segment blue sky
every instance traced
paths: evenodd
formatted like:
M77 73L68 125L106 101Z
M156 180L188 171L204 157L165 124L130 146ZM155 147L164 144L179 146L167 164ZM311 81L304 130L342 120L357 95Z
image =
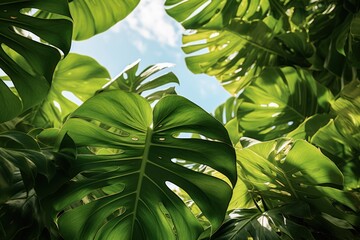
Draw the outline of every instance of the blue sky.
M223 102L230 96L220 85L215 78L204 75L206 74L196 75L190 72L187 68L184 60L185 56L181 49L181 34L183 30L181 26L164 12L164 0L142 0L136 9L124 20L120 22L107 31L87 40L73 43L71 52L79 53L93 57L101 64L108 69L113 78L122 71L125 67L138 59L141 59L139 70L142 70L148 66L156 63L167 62L176 64L171 70L176 74L180 82L180 86L176 87L178 94L186 97L200 106L209 112L213 112L216 107Z

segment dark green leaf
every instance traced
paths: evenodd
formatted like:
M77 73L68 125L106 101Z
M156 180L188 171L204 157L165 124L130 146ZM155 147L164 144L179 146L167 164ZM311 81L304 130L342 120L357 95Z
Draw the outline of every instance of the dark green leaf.
M301 202L299 203L290 203L281 207L270 210L265 212L261 212L256 209L239 209L234 211L230 214L230 218L226 220L221 228L215 234L211 239L221 240L250 239L266 240L281 239L301 239L306 240L311 239L315 239L312 234L309 228L301 225L292 219L292 217L307 218L311 217L311 210L307 204Z
M72 26L68 5L66 0L56 0L38 1L34 0L18 1L5 0L0 3L1 8L0 19L0 68L10 77L10 81L6 81L7 85L2 81L5 79L0 80L0 91L2 98L0 102L0 108L3 112L0 116L0 123L11 119L43 100L49 90L54 69L61 57L60 50L66 55L70 48ZM26 14L27 9L39 9L58 15L57 19L52 20L35 17L31 15L31 11ZM8 86L15 86L13 93ZM39 42L36 38L40 38Z

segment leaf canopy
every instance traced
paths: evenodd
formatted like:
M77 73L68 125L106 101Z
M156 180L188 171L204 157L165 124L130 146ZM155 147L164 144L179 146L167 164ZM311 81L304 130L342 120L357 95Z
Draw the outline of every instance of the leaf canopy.
M250 1L246 0L238 1L220 1L166 1L166 5L170 6L167 12L178 21L187 29L191 29L183 38L183 48L184 52L191 55L186 58L187 67L194 73L204 73L216 77L231 94L236 93L249 84L253 78L258 76L264 67L275 66L280 66L284 64L305 66L307 67L311 65L308 59L314 54L314 50L308 40L307 34L301 28L292 22L296 20L289 14L295 9L304 10L306 3L295 3L296 1L283 2L263 0ZM298 23L301 27L307 16L298 14L297 19Z
M62 131L67 133L76 143L79 153L72 163L72 172L81 174L59 192L54 199L44 201L53 203L55 212L66 211L58 217L59 230L65 239L110 239L114 238L121 239L196 239L203 231L202 226L178 196L171 190L171 186L181 187L194 201L215 230L218 228L223 220L226 209L231 197L231 187L222 180L184 167L175 162L179 159L204 164L225 175L234 186L236 180L235 155L225 128L207 113L197 106L180 96L170 95L163 98L157 103L153 111L147 101L136 94L115 90L101 93L90 99L74 112L64 126ZM182 137L181 133L196 133L206 136L207 140ZM83 205L70 205L82 199ZM96 153L90 153L89 149Z

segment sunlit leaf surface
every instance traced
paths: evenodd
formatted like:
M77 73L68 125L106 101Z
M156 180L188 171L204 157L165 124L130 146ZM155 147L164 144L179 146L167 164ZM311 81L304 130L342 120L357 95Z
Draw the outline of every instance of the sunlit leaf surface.
M90 99L74 112L64 126L63 131L73 138L80 153L72 164L72 172L82 174L56 195L53 206L57 212L65 211L58 218L60 231L65 239L178 239L196 239L203 231L202 226L178 196L171 190L171 186L180 187L192 198L214 229L220 226L231 197L231 186L219 179L184 167L176 163L176 159L184 160L204 164L225 175L233 186L236 181L235 156L227 132L221 124L200 108L182 97L174 95L165 97L158 102L153 111L147 101L136 94L115 90L101 93ZM206 136L209 140L181 137L185 133L196 133ZM83 200L81 205L70 205L79 200ZM90 154L90 149L96 154Z

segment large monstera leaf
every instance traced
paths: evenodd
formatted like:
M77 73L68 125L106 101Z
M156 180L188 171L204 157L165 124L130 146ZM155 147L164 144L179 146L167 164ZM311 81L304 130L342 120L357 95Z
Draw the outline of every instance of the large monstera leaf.
M33 0L17 1L5 0L0 3L1 8L0 19L0 67L9 77L0 80L0 108L2 112L0 116L0 123L12 119L25 110L38 103L45 97L50 86L54 69L61 57L59 49L66 55L70 49L72 26L67 0L53 0L41 1ZM40 9L57 15L58 18L52 20L35 17L31 15L31 9ZM35 40L38 37L42 42ZM8 87L13 85L15 88Z
M61 127L64 119L80 105L95 94L96 91L102 88L105 84L109 82L111 77L107 70L95 60L87 56L71 53L59 63L55 71L52 86L45 100L38 106L37 106L29 117L31 124L37 127Z
M90 99L74 112L62 128L76 143L79 153L76 160L72 161L71 172L81 174L60 191L53 199L44 201L52 202L56 212L64 212L58 215L57 220L61 234L66 239L197 239L203 230L202 226L183 202L170 188L177 187L182 189L192 198L214 229L219 228L231 197L232 187L222 180L206 174L189 169L177 164L177 160L185 160L206 165L226 176L233 186L237 179L234 151L225 128L209 114L183 97L172 95L162 98L152 110L148 101L136 94L116 90L101 93ZM207 138L185 138L183 133L197 133ZM71 205L81 199L83 204Z
M259 77L255 79L251 85L245 88L244 92L239 97L242 101L238 110L238 118L241 129L245 131L245 136L252 137L261 140L268 140L280 137L296 128L302 122L308 117L314 114L328 111L333 97L330 91L315 81L309 72L289 67L282 68L266 68Z
M230 93L236 93L251 82L254 77L258 75L265 66L279 66L285 63L309 66L308 58L312 56L314 52L308 41L307 34L298 27L291 25L291 17L286 14L287 9L291 9L295 3L291 1L287 4L276 1L259 0L254 2L245 0L241 1L167 1L166 5L173 6L166 11L178 21L182 23L185 28L193 30L183 36L183 51L191 55L185 59L188 67L193 73L204 73L216 77ZM299 9L306 7L298 4ZM301 16L301 21L306 16Z

